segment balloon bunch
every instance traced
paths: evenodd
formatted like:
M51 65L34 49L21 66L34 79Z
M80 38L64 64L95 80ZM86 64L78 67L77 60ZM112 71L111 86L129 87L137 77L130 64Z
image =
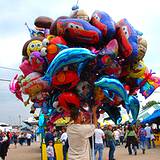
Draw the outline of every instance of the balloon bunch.
M160 86L160 80L158 77L154 77L152 71L149 71L143 61L147 48L147 41L142 37L142 33L138 31L125 19L115 22L107 13L100 11L95 11L90 19L84 10L77 10L72 13L70 17L62 16L54 20L48 17L41 17L36 18L34 24L36 29L31 29L27 26L30 32L31 38L24 44L22 52L23 58L22 63L19 67L24 74L19 77L16 75L10 85L11 92L15 93L16 97L22 101L26 105L32 102L31 113L34 113L37 108L41 108L41 111L39 119L39 125L42 129L45 124L52 128L52 124L60 117L70 116L71 111L74 107L83 108L87 104L90 108L95 105L99 105L97 113L106 112L115 123L120 123L122 118L121 117L119 105L122 105L127 111L129 113L131 112L133 120L136 120L139 112L139 102L136 96L138 91L146 98L150 96L155 89ZM29 96L28 100L24 102L22 97L22 93Z

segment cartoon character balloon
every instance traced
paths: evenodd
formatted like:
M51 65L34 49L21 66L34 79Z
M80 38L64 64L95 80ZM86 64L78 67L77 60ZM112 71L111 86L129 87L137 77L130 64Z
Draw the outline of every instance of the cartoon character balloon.
M80 101L77 95L71 92L65 92L61 94L58 96L58 104L64 111L65 112L69 113L72 111L70 110L74 110L74 107L79 108L80 108Z
M119 43L120 51L120 52L124 58L129 57L133 59L138 56L138 36L140 36L140 32L136 31L133 27L128 21L127 19L123 19L119 21L116 25L116 29L117 39Z
M91 19L91 24L98 28L102 33L103 36L105 40L105 42L110 42L108 41L112 40L116 33L116 30L115 23L110 16L106 13L102 11L95 11L92 16Z
M84 20L80 19L64 18L66 19L58 19L52 27L51 25L51 34L56 34L54 35L62 36L65 40L74 44L98 44L102 39L102 35L101 31L97 28L93 26L88 22Z

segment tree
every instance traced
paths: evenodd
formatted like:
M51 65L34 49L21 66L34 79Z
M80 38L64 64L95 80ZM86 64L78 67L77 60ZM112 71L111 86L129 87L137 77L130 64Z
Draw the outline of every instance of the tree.
M157 102L153 100L148 102L147 102L145 106L142 106L143 110L144 110L151 107L156 104L160 104L160 102Z

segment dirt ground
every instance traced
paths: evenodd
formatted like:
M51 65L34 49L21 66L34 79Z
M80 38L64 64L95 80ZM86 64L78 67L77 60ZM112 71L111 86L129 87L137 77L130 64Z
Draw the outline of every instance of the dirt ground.
M11 145L9 150L8 155L6 158L6 160L40 160L41 158L39 143L35 143L30 146L25 146L27 145L21 146L18 145L15 149L13 145ZM126 150L124 146L119 146L115 148L117 149L116 150L115 155L116 160L160 160L160 147L153 149L146 150L146 154L144 155L143 155L141 150L139 149L136 156L134 155L128 155L127 148ZM103 160L108 160L107 158L108 152L108 148L105 148L104 152L104 156Z

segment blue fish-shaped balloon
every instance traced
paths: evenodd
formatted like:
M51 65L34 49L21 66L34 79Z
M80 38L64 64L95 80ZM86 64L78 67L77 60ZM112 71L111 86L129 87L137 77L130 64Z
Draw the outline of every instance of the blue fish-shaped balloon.
M115 124L120 124L120 123L122 119L120 112L120 108L119 107L111 106L106 103L105 102L103 106L101 106L101 109L105 111L109 116L110 117L106 119L112 119L110 120L114 121Z
M126 91L121 82L117 79L110 77L103 77L101 78L97 81L95 82L95 86L97 86L101 88L104 92L107 97L107 95L106 93L110 91L117 95L121 97L125 103L128 103L128 95ZM110 99L112 99L112 97L108 97ZM108 95L109 96L109 93Z
M134 96L129 96L129 102L128 107L125 108L128 108L129 111L131 111L131 113L134 123L136 121L139 113L140 105L139 100Z
M52 61L47 70L43 78L43 80L45 80L49 82L50 85L52 78L59 70L68 65L76 63L80 63L85 61L88 60L93 59L97 56L95 54L91 54L93 53L89 50L84 48L68 48L70 49L65 49L59 52L56 56Z

